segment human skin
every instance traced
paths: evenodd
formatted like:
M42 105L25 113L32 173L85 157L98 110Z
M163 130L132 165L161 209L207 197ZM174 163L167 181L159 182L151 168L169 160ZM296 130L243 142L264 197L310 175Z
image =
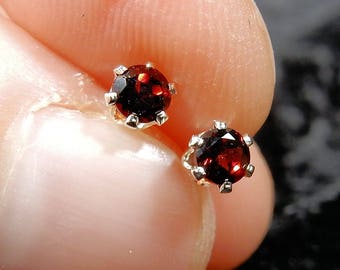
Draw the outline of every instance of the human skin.
M219 194L214 186L207 188L197 186L180 164L180 158L191 135L211 127L212 119L221 119L242 133L255 134L267 117L272 101L275 76L272 49L266 28L253 0L202 1L95 1L7 0L0 0L3 9L0 15L0 269L229 269L237 266L252 254L264 237L270 223L273 207L273 184L269 169L257 146L251 146L251 161L256 167L253 177L244 179L234 185L232 194ZM137 132L117 125L107 118L107 109L103 103L103 95L112 82L112 68L118 64L130 65L144 63L150 60L171 81L176 82L178 94L174 96L168 112L171 119L161 127L153 127L144 132Z

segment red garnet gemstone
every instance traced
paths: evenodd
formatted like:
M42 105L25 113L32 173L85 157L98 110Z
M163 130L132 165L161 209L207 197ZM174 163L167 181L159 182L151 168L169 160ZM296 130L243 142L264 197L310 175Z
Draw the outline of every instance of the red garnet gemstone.
M118 95L116 106L120 113L126 117L133 113L139 117L139 121L143 123L154 121L156 117L156 113L160 111L165 111L169 106L171 99L171 94L169 88L167 79L157 69L143 65L136 65L128 68L122 75L118 75L113 84L110 92L116 92Z
M196 149L196 153L197 165L203 167L205 170L206 174L205 178L210 181L218 185L223 184L226 180L232 183L236 182L246 175L246 168L250 161L249 149L242 137L239 133L232 129L227 129L221 130L214 129L204 132L201 136L204 142L201 146Z

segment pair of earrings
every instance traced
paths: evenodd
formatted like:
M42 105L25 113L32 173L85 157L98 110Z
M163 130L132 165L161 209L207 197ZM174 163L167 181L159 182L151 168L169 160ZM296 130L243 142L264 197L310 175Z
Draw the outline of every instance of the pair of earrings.
M161 126L169 119L166 111L170 104L172 96L176 93L175 87L173 83L169 83L163 74L153 67L150 62L145 65L136 65L128 67L121 65L114 69L115 79L109 92L104 95L106 103L111 109L111 113L115 121L134 129L143 129L155 125ZM188 146L189 147L182 157L182 164L194 177L196 182L201 185L206 185L210 183L216 183L221 193L228 193L232 191L232 184L236 182L245 176L250 177L253 173L255 168L250 162L249 146L251 146L253 142L252 138L247 135L242 136L236 131L227 127L225 122L215 120L213 128L191 137Z

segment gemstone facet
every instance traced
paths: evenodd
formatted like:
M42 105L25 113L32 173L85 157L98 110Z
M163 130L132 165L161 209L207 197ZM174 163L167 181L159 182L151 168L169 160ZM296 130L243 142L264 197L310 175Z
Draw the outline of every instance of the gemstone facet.
M114 104L116 108L122 116L126 118L132 114L138 117L138 123L148 123L153 121L158 124L162 124L167 120L167 116L164 113L169 106L171 101L171 94L168 81L158 70L148 65L136 65L128 68L120 74L115 73L117 76L110 90L111 93L116 93L118 97Z

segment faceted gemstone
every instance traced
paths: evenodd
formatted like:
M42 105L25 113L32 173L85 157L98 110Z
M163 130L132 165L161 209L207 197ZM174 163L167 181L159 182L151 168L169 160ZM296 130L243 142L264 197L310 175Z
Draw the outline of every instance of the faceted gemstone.
M203 167L206 173L206 179L219 185L224 183L227 180L232 183L236 182L246 175L246 168L250 161L249 149L240 134L234 130L230 129L222 130L213 129L205 132L201 135L204 142L201 146L196 149L195 153L197 161L197 165Z
M134 113L139 117L139 121L143 123L154 121L158 112L166 110L170 104L171 98L171 94L169 88L167 79L157 69L143 65L136 65L128 68L123 74L118 76L114 82L111 91L118 93L118 99L116 103L116 106L120 113L126 117L133 113Z

